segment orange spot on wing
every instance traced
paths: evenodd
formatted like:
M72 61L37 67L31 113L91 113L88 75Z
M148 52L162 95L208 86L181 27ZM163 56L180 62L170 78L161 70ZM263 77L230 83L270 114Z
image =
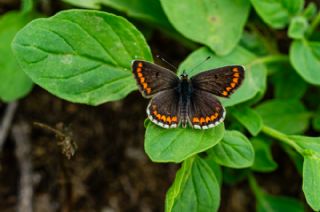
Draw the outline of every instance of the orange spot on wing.
M231 70L234 72L238 72L238 68L236 67L235 67Z
M143 83L142 85L145 90L148 86L147 85L147 84L148 83Z
M230 85L233 89L236 85L236 83L231 83Z
M233 76L235 77L239 77L240 76L239 73L234 73Z
M175 116L172 117L172 122L177 122L177 117Z
M161 120L161 115L160 114L156 114L158 115L156 116L158 120Z
M236 83L238 83L238 78L233 78L233 82Z
M227 91L223 91L222 94L223 96L227 96L228 94L228 92Z
M157 111L153 111L153 113L156 117L158 113L157 112Z
M216 116L215 115L211 115L210 120L212 121L216 119Z
M231 87L227 87L226 90L226 91L230 91L232 88Z
M139 66L140 68L144 66L143 65L142 62L139 62L138 64L138 68Z
M207 116L206 119L206 123L207 123L211 120L209 116Z
M139 73L137 74L139 78L143 77L142 73Z
M161 120L164 122L166 122L166 116L164 115L162 115Z
M147 88L146 90L147 94L150 94L151 92L151 88Z
M139 67L135 70L138 72L141 72L142 70L143 69Z
M145 78L143 77L141 77L140 80L141 83L144 83L145 82Z
M169 115L166 120L170 125L171 123L171 117Z
M205 122L205 119L206 118L202 117L200 119L200 124L203 125L201 124Z
M192 121L194 123L198 123L199 122L199 118L198 117L194 117Z

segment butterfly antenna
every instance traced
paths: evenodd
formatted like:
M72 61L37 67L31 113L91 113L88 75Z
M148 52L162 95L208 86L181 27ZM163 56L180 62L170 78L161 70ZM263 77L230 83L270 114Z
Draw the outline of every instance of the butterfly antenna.
M213 57L209 56L208 57L197 65L192 68L191 71L195 69L200 66L206 62Z
M173 68L175 69L173 70L177 70L177 67L176 67L160 56L161 55L156 55L156 57L160 59L167 64Z

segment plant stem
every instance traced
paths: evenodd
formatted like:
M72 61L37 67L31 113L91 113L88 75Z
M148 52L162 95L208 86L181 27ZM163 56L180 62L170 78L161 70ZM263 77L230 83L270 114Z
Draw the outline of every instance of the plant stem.
M262 131L263 132L268 135L281 141L287 144L292 147L298 152L302 155L304 150L292 140L289 138L284 134L272 128L265 126L263 126Z
M311 36L315 29L316 29L320 22L320 12L319 12L316 17L315 17L311 23L311 24L307 33L308 36Z
M257 202L263 202L263 194L264 194L262 190L259 187L257 182L255 178L252 174L249 174L248 176L248 180L250 187L252 191L255 195Z
M289 57L287 55L279 54L274 54L270 55L258 58L254 60L250 63L249 62L248 66L251 66L256 64L265 63L284 62L288 62L289 61Z

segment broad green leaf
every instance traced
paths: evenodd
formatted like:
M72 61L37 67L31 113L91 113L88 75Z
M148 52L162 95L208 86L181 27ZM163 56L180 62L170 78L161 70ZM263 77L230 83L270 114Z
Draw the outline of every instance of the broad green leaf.
M167 129L159 127L153 123L149 123L146 130L145 137L145 145L144 143L145 150L150 159L155 162L174 162L179 163L191 156L204 151L212 147L218 143L223 137L224 133L224 125L223 123L213 128L206 130L200 130L188 128L184 129L184 128Z
M264 124L272 128L287 134L296 134L304 132L308 127L309 120L310 114L305 108L303 104L297 100L286 100L275 99L269 100L264 102L256 107L256 111L260 114L263 120Z
M320 85L320 42L311 42L304 40L296 40L291 44L290 51L290 60L293 66L297 72L303 79L312 84L319 85Z
M222 170L221 168L215 161L211 155L208 155L205 159L204 157L204 162L205 160L214 173L219 183L219 184L221 188L223 178L222 174Z
M297 16L293 18L292 19L289 26L288 33L288 37L295 39L299 39L303 38L305 33L307 30L309 25L307 19L305 17L301 16Z
M96 105L109 101L117 100L124 97L129 93L137 88L135 81L131 72L130 64L133 59L138 59L152 60L150 50L140 32L124 18L110 14L102 12L83 10L71 10L61 12L50 18L44 18L33 21L20 31L13 42L13 48L22 68L30 77L33 81L58 97L74 102Z
M160 0L121 0L122 1L116 0L100 0L102 4L110 7L125 13L130 17L156 24L171 30L173 29L161 6L160 1Z
M318 211L320 210L320 159L319 154L318 156L312 155L304 157L303 172L303 189L306 199L308 203L312 208L313 210Z
M206 45L219 55L225 55L231 52L233 48L237 45L241 37L242 31L248 17L250 6L250 0L218 0L214 1L198 0L185 0L182 4L180 0L161 0L162 6L172 25L184 36L192 40Z
M33 15L29 15L16 12L10 12L0 17L0 59L0 77L1 81L0 86L0 99L7 102L15 100L24 96L29 93L32 87L32 82L27 75L23 72L19 66L17 61L12 52L10 45L15 35L28 21L32 20Z
M244 31L241 38L239 45L254 53L259 56L263 56L268 54L271 49L272 48L276 48L274 42L271 41L271 40L267 42L265 41L265 37L263 37L259 34L254 32L250 32Z
M308 19L309 19L313 18L316 14L317 10L317 6L316 6L315 2L310 2L307 6L303 12L303 16L307 18Z
M65 2L79 7L95 9L100 9L100 4L102 0L62 0Z
M306 150L311 150L317 154L319 154L318 155L320 159L320 137L312 137L296 135L292 135L287 137L291 139L303 149Z
M284 99L298 99L302 98L306 91L308 87L307 83L289 66L287 65L282 65L278 64L275 68L275 69L280 70L272 76L271 81L273 83L274 87L274 94L275 98Z
M232 115L236 119L244 126L245 126L248 131L254 136L258 134L262 128L263 124L262 119L258 113L252 109L246 106L240 106L238 107L230 108L230 111Z
M270 172L274 171L278 167L277 163L273 160L271 149L271 142L268 141L262 137L258 136L260 137L255 137L251 139L251 142L254 148L255 152L255 158L253 166L251 168L252 170L260 172Z
M242 168L249 167L253 164L254 160L254 150L250 142L247 137L238 131L226 131L222 140L222 141L217 144L211 149L208 152L214 159L218 164L229 167L234 168Z
M302 10L304 2L303 0L251 0L251 4L252 3L254 8L262 19L265 22L272 27L278 29L284 28L289 22L291 17L297 14Z
M187 57L187 59L180 64L178 71L180 75L184 69L191 76L201 72L207 70L227 65L237 64L240 65L244 65L245 69L245 78L240 88L229 98L225 98L221 100L224 106L228 107L248 100L255 97L259 92L264 92L266 85L266 67L262 64L254 63L257 59L254 55L245 49L240 47L236 47L231 53L225 56L218 56L214 55L212 51L204 47L197 50ZM211 59L200 65L199 64L205 60L209 56L213 57Z
M170 212L193 211L202 212L213 211L211 212L217 211L219 206L220 200L220 191L219 184L212 170L204 160L196 156L187 160L183 162L182 168L177 172L176 178L173 184L168 191L166 197L165 211Z
M304 208L303 203L296 199L290 197L280 196L275 196L267 194L263 194L259 200L258 198L257 206L256 206L258 212L281 212L285 211L296 212L303 212Z

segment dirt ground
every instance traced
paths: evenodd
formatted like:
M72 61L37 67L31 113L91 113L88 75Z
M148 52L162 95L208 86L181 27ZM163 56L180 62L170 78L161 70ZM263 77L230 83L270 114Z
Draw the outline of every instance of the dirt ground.
M71 103L60 99L50 94L36 85L32 92L26 97L18 102L18 107L11 127L26 125L26 134L22 139L30 142L30 150L27 155L31 164L31 178L33 193L33 205L34 211L102 211L106 212L119 211L136 211L149 212L163 211L166 192L173 181L179 164L164 164L152 163L145 154L143 146L145 129L143 124L146 117L145 110L148 101L137 92L132 93L122 100L94 107ZM21 162L17 152L16 138L11 131L0 153L0 211L16 211L21 191ZM280 148L275 145L273 152L276 160L279 164L278 170L270 174L258 174L258 181L269 194L284 195L304 199L301 189L301 178L290 160ZM255 211L255 200L246 181L233 186L223 185L220 211ZM154 54L159 54L176 64L182 61L190 51L180 46L173 40L156 31L151 37L149 43ZM73 138L78 148L74 156L70 160L61 152L62 148L56 134L45 128L34 125L35 121L60 130L64 134ZM17 1L2 1L0 3L0 12L17 7ZM4 114L7 105L0 102L0 116ZM12 2L4 7L2 2Z

